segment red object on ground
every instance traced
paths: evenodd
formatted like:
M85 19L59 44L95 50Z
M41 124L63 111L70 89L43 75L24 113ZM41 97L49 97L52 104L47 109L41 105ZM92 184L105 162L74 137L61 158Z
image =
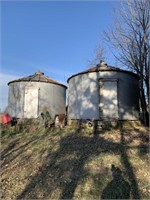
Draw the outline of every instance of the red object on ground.
M12 120L11 116L7 113L5 115L4 113L1 117L2 119L2 123L5 124L6 124Z

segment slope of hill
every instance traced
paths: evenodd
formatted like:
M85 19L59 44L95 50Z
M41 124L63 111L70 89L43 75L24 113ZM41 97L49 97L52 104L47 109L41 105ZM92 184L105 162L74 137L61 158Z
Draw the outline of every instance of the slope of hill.
M149 171L149 165L148 148L149 144L148 129L141 126L140 125L131 127L131 126L103 131L103 132L98 135L93 135L91 130L84 128L80 129L76 129L68 126L64 129L44 129L33 125L24 127L22 130L18 130L14 127L6 127L2 128L1 143L1 198L6 199L96 199L100 198L111 199L124 199L130 197L132 199L149 199L149 194L150 190L149 185L150 176Z

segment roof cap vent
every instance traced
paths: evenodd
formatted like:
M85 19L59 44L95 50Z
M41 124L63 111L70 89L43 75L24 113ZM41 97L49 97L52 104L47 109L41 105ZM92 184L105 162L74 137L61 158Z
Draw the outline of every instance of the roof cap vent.
M100 63L101 66L105 65L106 67L107 65L107 63L105 61L101 60Z
M36 72L34 73L37 75L44 75L44 73L39 70Z
M100 63L96 65L98 71L99 70L108 68L108 66L106 62L102 60L100 60Z

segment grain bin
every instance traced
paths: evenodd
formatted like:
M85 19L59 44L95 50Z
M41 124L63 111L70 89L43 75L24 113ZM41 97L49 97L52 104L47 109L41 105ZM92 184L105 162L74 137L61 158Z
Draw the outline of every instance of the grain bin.
M16 80L10 81L8 84L9 88L8 103L8 110L9 114L13 117L20 118L36 118L42 113L48 111L51 117L54 118L56 114L65 114L66 112L66 91L67 87L64 85L56 81L51 79L46 76L41 72L39 71L34 74L30 76L26 77Z
M137 120L139 116L139 77L135 74L131 72L107 65L106 63L102 62L94 67L87 70L71 76L68 80L68 119L71 120L77 119L82 120L88 119L97 120L106 120L110 119L121 120Z

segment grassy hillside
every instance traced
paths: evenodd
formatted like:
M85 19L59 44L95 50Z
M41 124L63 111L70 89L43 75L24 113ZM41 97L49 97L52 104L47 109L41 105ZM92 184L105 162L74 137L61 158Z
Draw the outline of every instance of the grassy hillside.
M1 194L3 199L99 199L103 198L107 199L114 198L125 199L130 195L130 199L150 199L149 192L150 192L149 181L150 179L149 168L148 145L149 147L148 129L145 128L139 125L129 125L112 129L108 131L104 131L98 135L93 136L92 130L85 128L73 128L69 126L62 130L56 129L44 129L33 125L31 126L25 126L19 130L14 127L3 128L1 138L1 179L2 189Z

